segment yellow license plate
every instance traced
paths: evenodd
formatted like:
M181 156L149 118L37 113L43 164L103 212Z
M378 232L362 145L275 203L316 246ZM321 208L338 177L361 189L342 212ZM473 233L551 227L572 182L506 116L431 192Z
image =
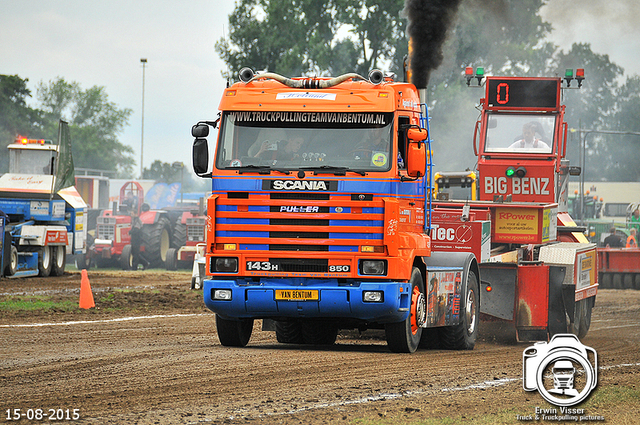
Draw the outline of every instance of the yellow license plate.
M303 290L297 289L295 290L276 290L276 300L293 301L304 301L311 300L309 301L319 300L319 290Z

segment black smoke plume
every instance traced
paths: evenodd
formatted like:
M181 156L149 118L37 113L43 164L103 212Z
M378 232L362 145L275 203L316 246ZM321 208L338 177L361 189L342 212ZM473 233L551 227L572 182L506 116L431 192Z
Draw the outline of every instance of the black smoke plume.
M439 66L443 59L442 49L449 27L454 20L461 0L405 0L404 13L408 20L407 31L411 41L411 47L410 66L412 74L412 83L418 88L426 88L431 72Z

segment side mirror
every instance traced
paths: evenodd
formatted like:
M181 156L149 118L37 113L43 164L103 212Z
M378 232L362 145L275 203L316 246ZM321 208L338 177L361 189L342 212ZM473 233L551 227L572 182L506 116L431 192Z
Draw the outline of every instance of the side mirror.
M191 132L193 137L198 138L206 138L209 134L209 126L206 124L200 124L200 123L193 126Z
M418 178L424 176L426 171L426 144L418 142L411 142L408 144L407 155L407 173L409 177Z
M193 144L192 153L192 158L193 168L196 175L203 177L207 173L209 162L209 158L208 143L206 139L202 138L196 138ZM207 132L208 134L208 127Z
M421 142L426 140L428 134L426 129L422 128L414 127L412 127L407 130L407 137L409 140L409 142Z

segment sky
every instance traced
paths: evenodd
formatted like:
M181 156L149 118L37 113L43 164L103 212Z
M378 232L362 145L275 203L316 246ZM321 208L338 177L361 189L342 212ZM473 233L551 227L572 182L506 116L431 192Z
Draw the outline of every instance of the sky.
M214 50L214 45L228 30L228 18L236 2L229 0L120 0L98 1L74 0L0 0L0 74L25 77L34 98L28 104L35 106L36 85L62 77L68 82L77 81L84 90L98 85L104 87L110 101L119 107L133 109L129 124L120 135L120 142L134 149L135 175L140 174L141 146L143 167L148 168L154 160L170 163L181 161L191 171L191 126L200 120L215 119L220 98L226 83L221 74L225 65ZM549 39L567 51L574 42L589 42L596 53L609 55L610 60L623 67L626 74L640 74L640 2L636 0L549 0L540 15L555 27ZM147 59L144 75L144 128L142 111L143 77L142 57Z

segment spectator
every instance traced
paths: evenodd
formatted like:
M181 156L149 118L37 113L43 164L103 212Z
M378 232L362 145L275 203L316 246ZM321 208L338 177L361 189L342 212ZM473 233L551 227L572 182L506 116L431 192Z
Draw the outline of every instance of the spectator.
M627 239L626 244L626 248L637 248L638 246L636 236L637 231L636 228L631 228L630 231L630 235Z
M129 231L132 257L132 266L133 270L137 270L139 264L142 264L144 270L149 267L149 262L143 257L141 253L142 237L142 230L143 224L138 215L137 210L132 210L131 213L132 222L131 223L131 230Z
M640 209L636 208L633 213L630 220L631 222L630 227L636 229L636 231L640 230Z
M623 243L622 240L619 235L616 234L616 230L614 226L609 230L610 234L604 240L603 242L606 248L607 247L614 248L618 248L623 247Z

